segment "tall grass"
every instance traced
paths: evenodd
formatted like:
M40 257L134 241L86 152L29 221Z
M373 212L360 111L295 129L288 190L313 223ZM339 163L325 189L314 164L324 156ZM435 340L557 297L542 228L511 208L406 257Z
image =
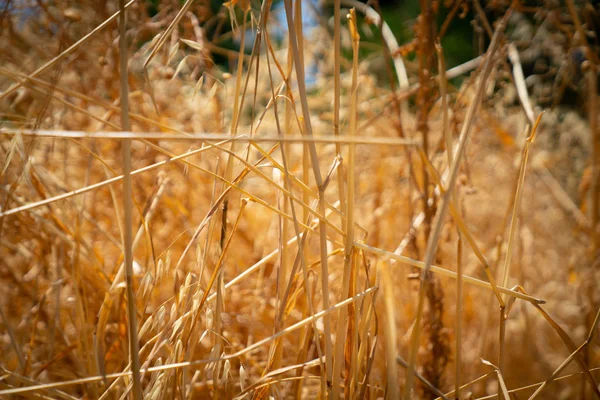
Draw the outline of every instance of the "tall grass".
M599 249L597 41L592 3L535 6L457 1L442 5L422 0L413 42L399 45L375 4L336 0L318 16L312 5L298 1L229 1L216 12L203 2L161 3L152 17L143 2L63 2L7 3L2 22L1 112L0 283L5 295L0 307L0 397L29 398L401 398L598 398ZM465 64L448 69L442 40L458 19L472 16L481 30L482 54ZM562 106L544 111L532 79L548 87L573 87L585 106L581 112ZM528 64L529 52L550 53L557 70L542 74ZM585 62L553 56L556 46L559 41L570 54L584 54ZM519 27L519 21L536 32L528 37ZM310 19L319 22L309 29L302 22ZM377 76L377 65L385 65L386 72Z

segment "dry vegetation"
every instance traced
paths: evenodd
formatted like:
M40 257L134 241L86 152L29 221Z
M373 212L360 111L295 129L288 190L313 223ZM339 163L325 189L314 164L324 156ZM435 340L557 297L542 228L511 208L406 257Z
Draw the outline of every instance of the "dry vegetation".
M414 25L415 41L400 47L384 34L374 54L359 58L360 36L379 32L336 3L334 19L304 32L300 15L315 18L309 3L284 1L284 17L276 17L268 2L230 1L214 16L207 1L161 2L154 17L141 0L125 4L127 25L119 25L119 4L113 1L10 1L2 2L0 88L0 151L2 158L0 205L0 397L5 398L287 398L576 398L599 398L600 224L600 130L597 124L598 12L591 3L547 1L534 6L508 2L448 1L444 25L434 26L440 3L421 0L421 15ZM438 38L471 9L483 57L447 72ZM385 85L369 71L381 59L390 61ZM232 38L252 54L225 49L221 43ZM577 95L574 108L560 104L568 91ZM128 75L120 74L120 53L128 64ZM458 88L447 79L464 76ZM213 62L216 56L227 58L227 66Z

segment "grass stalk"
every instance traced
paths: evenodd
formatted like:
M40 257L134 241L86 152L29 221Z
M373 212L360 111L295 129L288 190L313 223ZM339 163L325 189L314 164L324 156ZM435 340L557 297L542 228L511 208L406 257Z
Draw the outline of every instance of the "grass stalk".
M488 289L493 292L497 292L508 295L512 297L524 300L535 305L547 303L546 301L515 290L499 286L494 287L491 283L463 274L463 281L466 283L483 288ZM387 259L391 259L424 270L425 266L424 262L418 261L398 254L374 247L370 246L358 241L355 241L354 246L358 248ZM430 271L439 275L453 279L457 279L457 273L431 264L430 267Z
M456 307L455 326L455 372L454 376L455 380L455 391L454 396L456 399L460 399L460 394L461 388L460 384L461 380L462 344L462 328L463 306L463 277L462 273L463 265L463 243L461 234L458 231L457 236L457 288L456 299L457 303Z
M334 85L333 98L333 131L335 136L340 137L340 117L341 95L341 6L341 0L334 0L334 38L333 42L334 50L334 60L333 81ZM340 202L340 208L346 211L346 195L344 166L343 161L338 170L338 190ZM336 142L336 156L341 160L343 160L341 145ZM342 229L346 231L346 220L342 217ZM334 392L336 390L334 385Z
M129 356L131 365L133 384L133 398L137 400L142 399L137 322L137 316L133 283L133 239L132 235L133 201L131 173L131 140L127 139L122 142L123 174L123 198L124 220L124 254L127 300L128 333L129 341ZM126 35L125 0L119 0L119 45L121 105L121 120L122 130L131 131L129 116L128 63L128 47Z
M349 296L352 271L354 247L354 215L355 193L355 145L350 144L348 150L347 177L347 194L345 212L345 244L342 292L343 299ZM358 62L360 37L357 26L355 10L351 9L347 17L352 40L353 57L352 62L352 83L350 95L349 118L349 134L352 138L356 135L357 119ZM346 331L350 323L348 319L348 308L344 308L339 311L333 369L333 399L338 399L339 395L341 372L344 361L344 349L346 341ZM340 194L340 206L342 206L342 198ZM343 188L343 180L339 187Z
M293 15L291 0L284 0L289 38L290 46L292 50L294 58L294 64L298 87L303 119L304 134L312 137L313 135L304 75L304 69L299 51L299 46L298 41L304 38L297 38L292 17ZM321 277L323 308L328 310L329 306L329 278L327 254L327 226L324 220L320 218L319 225L319 240L321 264ZM324 182L321 174L317 152L314 143L308 143L309 151L314 177L318 190L318 209L320 214L324 216L325 210L325 189ZM333 362L332 343L330 315L325 315L324 320L326 375L329 396L331 389Z
M0 266L9 300L0 310L0 331L6 330L0 397L117 398L223 398L314 397L328 399L422 397L457 400L470 392L483 398L543 398L550 387L571 384L580 398L600 398L593 361L600 318L592 273L600 260L600 136L598 132L598 56L593 34L595 16L589 0L569 1L554 11L560 28L550 33L573 56L566 61L551 51L543 60L535 60L547 24L530 16L544 11L543 6L499 5L491 15L482 1L457 0L446 10L430 0L419 0L422 15L400 47L376 0L371 6L356 0L330 0L317 4L284 0L275 16L276 1L229 1L218 10L189 0L147 8L129 0L89 8L68 0L56 4L11 2L5 11L0 92ZM493 38L486 54L447 71L445 63L455 53L439 41L456 26L459 14L472 22L480 55ZM552 112L535 165L527 165L537 125L533 112L545 102L562 105ZM561 321L571 321L588 335L575 343ZM521 337L532 354L514 354L513 343ZM352 10L348 26L343 6L365 14L359 29ZM535 339L533 319L541 314L543 343ZM527 38L501 36L528 23ZM571 94L585 107L586 121L571 107ZM543 358L555 359L561 349L565 353L550 370L543 369ZM516 152L511 126L525 122L528 127L518 133ZM494 364L472 362L493 350ZM519 212L532 189L536 205ZM567 283L583 295L574 297L560 289ZM546 188L525 177L531 167ZM58 26L57 36L40 37L40 33ZM468 72L457 88L449 80ZM529 97L530 80L536 80L536 96ZM499 330L492 323L501 305ZM525 324L507 322L518 313ZM439 32L436 18L446 13ZM444 301L444 290L457 290Z
M289 205L292 215L292 221L296 235L298 248L296 259L289 275L289 279L287 287L283 293L278 315L276 317L275 328L281 328L276 332L281 332L289 295L298 264L301 264L304 284L304 288L310 316L315 316L313 296L310 286L309 279L309 273L307 264L305 247L308 230L302 234L293 202L289 201ZM326 367L323 363L323 353L320 342L318 330L315 322L312 326L313 339L315 344L320 363L321 371L321 392L325 393L327 390L326 373L325 375ZM267 67L271 84L271 92L274 100L273 104L275 120L278 133L281 138L285 137L281 127L277 109L277 104L275 96L272 73L270 64L269 56L267 52ZM281 155L285 182L287 187L291 189L291 176L288 165L287 155L285 147L281 147ZM293 57L289 64L291 73L291 67L302 61L297 58ZM306 146L303 147L303 161L306 161ZM305 180L307 177L307 163L304 163ZM292 30L292 25L288 19L288 27ZM267 34L266 38L268 42L269 37ZM324 220L319 219L319 224ZM272 359L271 357L268 362L271 363ZM286 13L289 11L286 7ZM279 346L278 342L275 347Z
M385 262L381 262L378 271L380 274L379 280L383 287L385 319L383 324L386 349L386 390L388 398L393 399L400 399L400 389L398 379L396 353L397 355L397 330L394 306L393 287L393 281L389 270L390 266L385 264Z
M541 120L542 114L540 114L530 130L530 134L526 140L522 155L514 200L508 240L507 251L505 259L503 271L502 286L507 287L509 278L512 255L515 241L516 228L518 224L518 218L522 197L527 166L529 156L530 146L534 142L538 126ZM498 362L498 367L502 372L504 369L504 360L505 356L504 349L506 321L508 317L506 310L506 304L507 298L503 295L503 300L500 305L499 345Z

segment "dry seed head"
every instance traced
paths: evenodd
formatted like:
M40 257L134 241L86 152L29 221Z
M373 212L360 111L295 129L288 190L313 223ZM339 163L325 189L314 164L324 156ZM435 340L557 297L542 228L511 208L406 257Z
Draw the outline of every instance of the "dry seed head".
M158 310L156 314L156 318L153 325L153 330L160 330L165 324L166 323L165 318L166 311L165 309L165 305L161 305Z
M182 318L184 317L180 317L173 323L171 337L170 335L170 339L172 342L179 331L179 330L182 325L183 321Z
M240 364L239 372L240 386L240 387L243 392L245 389L246 383L247 378L248 380L248 375L245 369L241 363Z
M213 324L214 314L212 310L213 309L208 308L206 312L206 325L208 330L210 330L213 328Z
M178 339L175 348L175 362L177 362L180 360L183 348L183 343L181 339Z
M163 391L162 384L162 379L158 378L155 382L148 396L149 399L153 400L161 398L161 395Z
M146 320L142 326L142 327L139 332L138 337L138 339L141 339L148 330L149 330L153 323L154 319L152 315L150 315Z
M224 364L223 371L223 379L225 380L229 377L231 368L231 364L229 359L227 359ZM224 355L225 357L225 354Z
M196 247L196 264L197 268L201 268L202 264L203 257L203 253L202 248L200 243L198 243Z
M201 343L206 337L209 332L208 330L204 330L198 341L198 343Z
M177 306L174 302L171 306L169 318L168 322L169 321L175 321L175 320L177 316Z
M157 280L158 280L162 279L163 275L164 265L164 263L162 259L159 259L157 265Z
M160 377L161 373L161 371L153 371L151 375L151 380L156 380ZM163 362L162 357L158 357L155 362L154 365L155 367L159 367L163 365Z
M173 250L169 249L166 254L165 267L165 274L167 269L168 270L169 270L171 266L172 255L172 251Z
M143 277L140 285L140 289L137 292L141 294L141 298L145 298L147 294L151 291L152 287L152 275L150 271L148 271Z
M68 8L63 11L63 15L64 17L72 22L77 22L81 21L82 17L80 11L76 9L71 7L72 8Z

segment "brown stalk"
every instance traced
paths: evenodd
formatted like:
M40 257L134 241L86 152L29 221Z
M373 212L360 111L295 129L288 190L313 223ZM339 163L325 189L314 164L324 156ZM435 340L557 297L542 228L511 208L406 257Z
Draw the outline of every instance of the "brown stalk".
M354 224L355 184L355 146L351 143L348 150L347 177L347 199L343 225L346 229L345 238L344 268L343 272L342 293L343 298L351 295L350 288L352 271L354 246ZM349 136L354 137L356 133L357 122L358 56L360 37L356 23L355 9L351 9L347 17L352 40L353 57L352 62L352 83L350 95L349 116ZM344 345L346 341L346 331L349 327L348 309L344 308L339 311L333 370L333 398L339 398L341 371L345 360L344 355ZM348 325L342 321L348 321Z
M306 92L306 87L304 77L304 68L300 56L298 40L302 40L304 38L297 38L292 17L292 4L291 0L284 0L289 38L290 45L294 56L294 64L297 81L304 124L304 134L313 137L312 127ZM329 277L327 255L327 227L325 221L320 218L319 225L320 251L321 261L321 277L323 306L324 310L329 308ZM325 214L325 188L320 170L319 161L315 145L312 142L309 146L309 152L315 180L319 193L318 200L318 210L321 215ZM330 386L332 379L333 358L330 315L326 315L324 319L326 374L326 378L328 385L327 391L330 395Z
M275 321L275 326L276 332L281 332L292 283L299 264L302 266L302 270L304 285L304 291L306 296L308 307L308 311L311 316L315 315L313 299L313 293L310 289L309 284L309 273L306 258L305 244L308 232L301 233L300 226L293 202L289 201L289 205L292 215L292 220L297 240L298 248L296 258L289 275L290 277L287 286L282 294L282 298L278 314ZM312 329L317 352L321 365L321 390L324 394L326 390L325 372L327 367L323 365L322 352L318 331L316 324L313 324ZM267 52L267 67L269 75L271 92L274 100L273 104L275 120L278 132L280 137L285 137L282 131L278 115L277 104L275 98L273 81L269 58L269 52ZM289 171L286 149L282 146L281 151L282 161L286 187L291 189L291 175ZM275 355L280 343L278 339L272 347L271 354ZM269 363L265 371L266 374L272 367L273 358L269 356ZM288 27L292 32L296 32L297 26L293 27L288 18ZM292 57L290 64L297 64L302 61L297 58ZM324 220L319 218L319 225ZM267 43L270 35L266 35ZM286 6L286 15L289 10ZM276 55L272 54L274 59ZM304 166L306 172L306 163ZM320 258L322 263L323 257Z
M336 137L340 137L340 114L341 92L341 15L341 0L334 0L334 62L333 79L334 83L333 100L333 132ZM340 202L340 209L346 210L346 186L343 161L338 172L338 190ZM336 142L336 155L338 159L343 160L341 145ZM342 217L342 229L346 231L346 220ZM334 391L338 390L334 384Z
M248 6L243 12L240 44L236 76L234 94L233 114L230 131L231 135L235 135L239 124L244 95L251 75L247 74L244 88L242 90L242 78L244 66L244 60L243 56L245 48L246 32L246 25L247 17L250 9ZM213 350L217 355L221 353L222 342L221 335L222 323L221 319L223 304L221 289L224 285L223 276L223 271L219 270L216 276L217 299L215 311L216 317L215 326L214 345ZM228 213L229 209L230 196L226 195L223 199L222 204L220 241L221 255L225 255L225 250L224 246L226 238ZM234 157L231 155L236 153L236 141L230 142L230 153L227 153L227 159L224 177L226 181L231 181L233 174L233 169ZM222 366L221 362L216 362L214 370L217 377ZM215 400L220 393L220 387L217 386L213 392L213 397ZM238 221L247 202L242 202L242 207L238 216ZM230 192L224 183L222 190ZM255 43L255 47L260 45L258 39ZM217 385L221 382L217 379ZM215 273L218 271L215 266ZM205 297L210 288L205 293Z
M387 396L391 399L400 399L400 389L398 379L396 355L397 353L397 331L395 314L393 286L393 281L390 274L390 267L385 261L380 264L378 271L380 275L378 279L383 287L385 317L384 322L384 335L386 347L386 388Z
M131 139L123 140L122 146L123 168L123 180L124 236L123 246L125 262L128 324L129 350L133 382L133 399L142 400L142 391L140 377L140 369L136 306L133 285L133 238L132 230L133 204L131 176ZM128 58L126 30L125 5L124 0L119 0L120 13L119 18L119 43L121 120L122 130L130 131L129 108L128 72L127 64Z
M200 141L205 142L209 145L222 145L222 143L212 143L233 141L242 142L248 142L255 146L259 144L280 141L284 143L304 143L327 144L332 143L381 146L415 146L419 144L418 140L380 136L367 137L359 136L352 138L345 136L338 137L331 135L321 135L317 137L309 137L298 135L290 135L280 138L276 134L253 137L246 133L233 136L226 134L209 132L187 133L165 125L138 115L130 113L131 118L151 123L159 128L171 131L168 135L158 132L93 132L50 130L37 130L0 128L0 134L13 136L20 135L37 138L98 139L109 139L122 140L126 139L139 140L159 140L168 142L187 141ZM93 117L103 123L108 123L105 118Z
M511 262L515 238L516 229L518 222L518 216L520 208L530 148L531 144L534 142L538 127L542 117L543 113L538 116L538 117L531 129L523 150L517 182L517 186L513 202L513 208L508 240L507 251L505 259L503 271L502 286L507 287L510 273ZM506 296L503 296L503 300L500 304L499 346L498 362L500 371L504 370L504 346L506 321L508 317L508 313L506 307Z

